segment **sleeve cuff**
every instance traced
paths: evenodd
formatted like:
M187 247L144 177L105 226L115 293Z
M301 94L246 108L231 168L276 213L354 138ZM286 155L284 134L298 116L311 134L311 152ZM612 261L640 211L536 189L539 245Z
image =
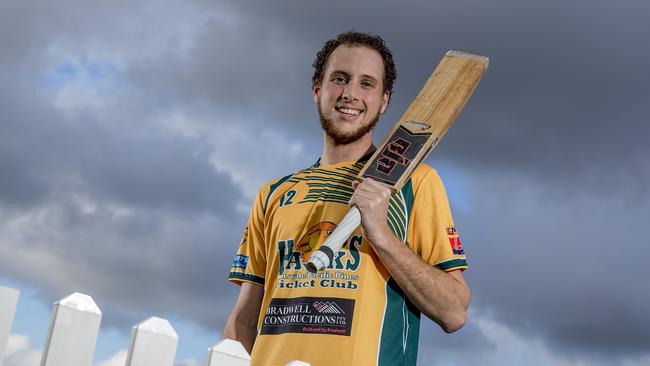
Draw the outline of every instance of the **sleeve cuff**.
M265 278L263 277L257 276L253 274L249 274L237 272L230 272L228 279L230 281L239 284L242 282L248 282L264 286L265 282Z
M459 269L465 269L468 267L467 260L464 258L455 258L447 260L438 263L433 266L444 271L447 271Z

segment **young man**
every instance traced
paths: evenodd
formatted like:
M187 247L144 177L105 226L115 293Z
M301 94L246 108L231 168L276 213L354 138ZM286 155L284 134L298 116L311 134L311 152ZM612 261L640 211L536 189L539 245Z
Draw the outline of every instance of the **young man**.
M426 164L421 164L401 191L394 195L384 186L370 179L358 184L354 178L373 152L372 129L388 104L396 74L390 51L380 37L349 31L326 43L314 60L313 93L323 129L324 143L322 156L312 167L265 184L259 191L229 276L230 280L241 285L240 294L224 331L224 337L239 340L252 355L252 365L284 365L295 358L314 365L416 365L420 311L433 320L447 332L453 332L464 325L471 294L462 274L467 265L453 222L444 188L436 172ZM351 204L358 205L363 223L335 256L333 263L321 273L312 274L305 271L304 264L336 226Z

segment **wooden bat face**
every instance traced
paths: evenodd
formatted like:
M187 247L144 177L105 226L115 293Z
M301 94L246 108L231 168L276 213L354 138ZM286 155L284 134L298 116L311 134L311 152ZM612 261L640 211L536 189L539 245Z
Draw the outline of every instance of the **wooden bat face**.
M474 90L488 65L488 58L479 55L457 51L449 51L433 72L418 95L359 174L358 179L371 178L387 185L394 191L399 190L419 163L426 158L429 153L442 138L455 120Z

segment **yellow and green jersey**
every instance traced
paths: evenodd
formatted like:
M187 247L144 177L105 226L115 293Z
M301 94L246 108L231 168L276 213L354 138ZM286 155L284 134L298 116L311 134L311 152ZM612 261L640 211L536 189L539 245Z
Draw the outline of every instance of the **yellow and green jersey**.
M353 192L351 183L365 163L364 160L331 165L316 164L309 168L266 184L259 190L229 275L229 280L239 284L244 281L263 286L265 291L258 324L258 333L252 353L252 365L284 365L292 360L302 360L314 366L329 365L415 365L418 345L420 312L407 298L362 235L361 228L357 229L335 256L331 265L325 270L316 274L306 272L304 265L349 209L347 204ZM467 268L466 258L452 219L446 194L438 173L426 164L420 164L402 189L391 197L387 221L394 234L426 263L446 271Z

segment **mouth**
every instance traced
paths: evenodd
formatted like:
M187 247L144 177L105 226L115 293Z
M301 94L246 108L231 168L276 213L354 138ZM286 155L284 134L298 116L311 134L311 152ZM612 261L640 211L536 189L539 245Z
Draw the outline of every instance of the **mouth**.
M357 116L361 114L362 110L354 108L342 107L335 107L336 110L341 113L348 116L353 116L351 117Z

